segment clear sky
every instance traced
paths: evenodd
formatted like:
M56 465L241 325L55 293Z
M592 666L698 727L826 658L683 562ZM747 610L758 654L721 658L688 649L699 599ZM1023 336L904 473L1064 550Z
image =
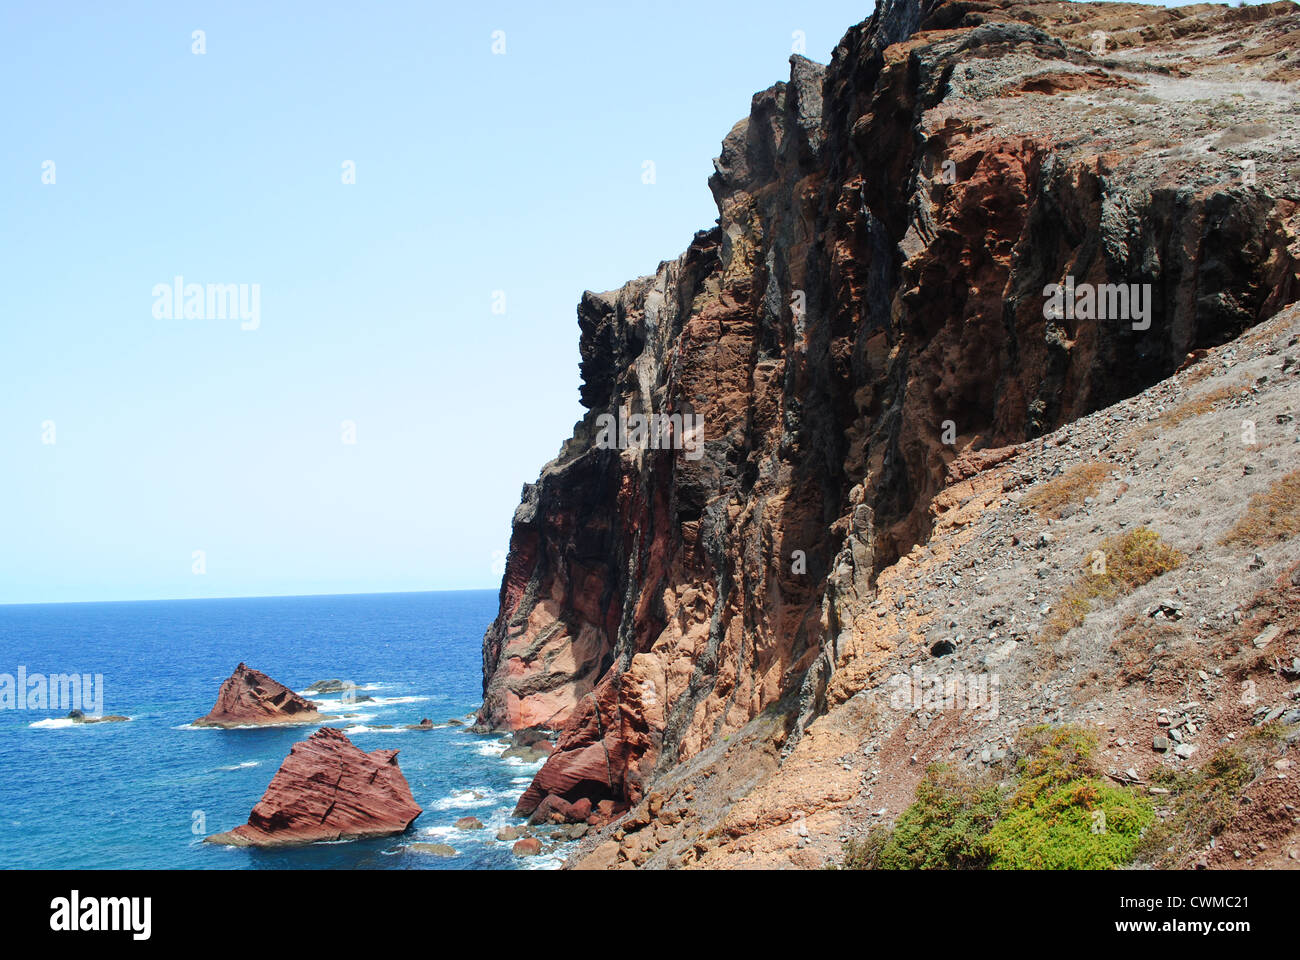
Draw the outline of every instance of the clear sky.
M809 56L824 63L847 27L871 14L871 2L619 3L92 3L0 5L0 411L0 603L495 587L520 489L555 454L579 415L576 303L583 289L609 290L675 256L717 215L705 183L721 140L758 90L787 77L794 31L803 31ZM160 316L156 286L184 283L258 285L257 329L237 318ZM495 30L504 32L505 54L493 52ZM643 183L644 161L654 162L654 184ZM504 291L504 314L493 312L494 291Z
M705 183L721 140L758 90L787 77L793 31L804 30L809 55L824 62L845 28L870 14L870 3L525 3L124 3L4 4L0 11L0 80L5 88L0 161L0 603L495 587L520 489L555 454L579 417L576 303L583 289L609 290L675 256L717 215ZM239 318L157 318L154 288L180 275L188 283L259 284L259 326L246 331ZM493 53L493 31L504 31L505 54ZM493 291L504 291L505 314L493 313ZM193 31L203 29L205 53L194 54ZM355 163L355 184L343 184L345 160ZM643 183L644 161L655 162L654 184ZM355 422L355 444L344 443L344 421Z

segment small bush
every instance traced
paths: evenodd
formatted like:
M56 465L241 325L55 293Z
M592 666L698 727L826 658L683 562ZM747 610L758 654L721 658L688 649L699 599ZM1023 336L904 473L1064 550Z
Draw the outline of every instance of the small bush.
M1221 538L1221 545L1240 545L1258 546L1287 539L1300 532L1300 469L1289 473L1273 483L1268 490L1251 497L1245 515Z
M1201 768L1184 771L1158 767L1152 774L1152 785L1169 790L1170 815L1150 829L1139 848L1139 856L1159 867L1173 867L1190 852L1201 847L1224 830L1236 812L1241 791L1257 774L1261 767L1260 760L1250 758L1242 748L1231 747L1217 751Z
M1093 757L1096 747L1095 736L1083 727L1038 725L1020 732L1015 745L1019 783L1005 816L995 825L984 843L994 869L1108 869L1131 861L1142 832L1154 816L1148 803L1139 796L1101 781Z
M961 869L987 866L989 858L982 841L998 818L1002 805L1002 796L997 784L984 782L939 763L929 767L916 792L916 799L899 818L887 838L880 842L873 866L882 869Z
M1030 803L1013 809L995 825L985 843L992 856L992 869L1112 869L1132 861L1146 827L1154 817L1151 806L1142 798L1128 790L1093 779L1080 779L1041 793Z
M1087 497L1095 496L1105 481L1112 467L1108 462L1088 461L1074 466L1058 477L1043 484L1024 498L1023 504L1043 516L1060 519L1066 506L1081 504Z
M1094 556L1090 554L1084 564L1084 578L1069 589L1057 605L1045 626L1045 640L1056 641L1083 622L1096 599L1110 599L1128 593L1158 576L1181 565L1185 558L1183 554L1165 544L1157 533L1147 528L1139 528L1117 537L1108 538L1099 548L1104 558L1104 572L1094 570Z

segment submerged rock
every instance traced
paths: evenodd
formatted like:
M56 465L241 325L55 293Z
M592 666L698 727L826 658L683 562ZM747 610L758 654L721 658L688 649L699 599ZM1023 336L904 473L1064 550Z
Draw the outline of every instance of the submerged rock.
M206 842L238 846L275 847L333 840L386 836L404 832L422 812L396 762L397 750L360 751L339 729L323 727L306 740L294 745L244 826L206 838Z
M457 855L457 851L448 844L434 843L418 842L410 844L407 848L413 852L444 857L452 857Z

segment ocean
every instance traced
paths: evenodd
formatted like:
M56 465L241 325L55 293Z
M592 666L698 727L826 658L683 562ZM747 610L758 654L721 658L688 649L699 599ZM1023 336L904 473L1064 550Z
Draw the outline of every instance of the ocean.
M514 858L510 844L494 841L499 827L521 823L509 815L538 766L501 758L500 738L472 733L467 728L481 700L481 637L496 612L496 590L425 593L0 606L0 674L103 674L103 713L130 716L126 723L72 724L65 710L0 709L0 865L6 868L331 869L542 869L558 866L563 852L532 858ZM398 762L423 813L404 836L276 850L238 849L202 844L201 837L243 824L293 743L309 736L315 726L237 730L195 728L190 722L210 711L220 685L241 661L300 692L319 679L349 680L375 701L343 706L337 694L315 698L323 711L358 714L335 722L360 749L399 748ZM444 858L407 850L413 840L451 844L458 856ZM465 726L413 732L399 728L424 718L467 721ZM467 814L479 817L487 829L462 832L453 823Z

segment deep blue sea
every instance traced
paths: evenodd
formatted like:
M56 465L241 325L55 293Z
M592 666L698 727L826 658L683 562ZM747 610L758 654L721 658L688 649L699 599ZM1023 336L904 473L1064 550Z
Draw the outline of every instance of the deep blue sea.
M481 638L496 611L497 593L489 590L432 593L0 606L0 672L103 674L105 714L129 715L131 722L71 725L64 710L0 709L0 864L7 868L286 868L479 869L556 866L558 856L519 859L493 837L499 827L516 822L509 814L537 766L501 759L498 739L455 727L427 731L375 730L374 725L467 719L481 701ZM376 702L342 705L338 694L312 697L324 712L353 712L359 716L335 721L360 749L399 748L398 762L424 812L409 833L397 838L316 845L279 851L227 848L200 843L201 837L244 823L293 743L311 734L315 726L240 730L197 729L189 724L212 708L219 686L241 661L300 692L317 680L336 678L353 682ZM459 855L446 859L407 851L405 845L416 840L451 844ZM454 829L456 818L476 815L488 829L470 832Z

